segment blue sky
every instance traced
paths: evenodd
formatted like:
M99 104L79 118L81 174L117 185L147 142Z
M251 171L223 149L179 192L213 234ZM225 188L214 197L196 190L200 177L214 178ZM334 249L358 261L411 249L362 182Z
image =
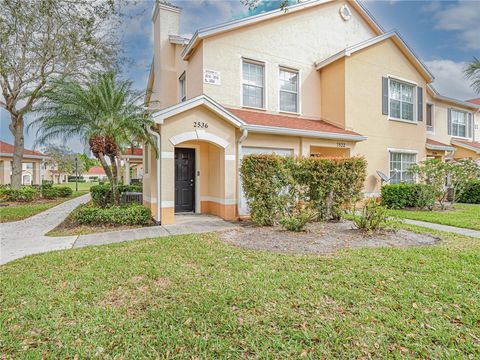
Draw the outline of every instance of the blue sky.
M480 57L480 1L364 1L365 5L381 25L387 30L396 29L426 64L436 77L434 85L442 94L461 99L476 97L468 83L463 77L462 70L466 63L474 56ZM152 32L151 13L153 6L153 0L141 0L133 3L128 10L121 33L123 46L125 54L130 60L123 70L123 76L133 81L135 87L141 90L145 89L149 68L152 58ZM182 8L181 35L192 35L196 29L247 15L251 12L238 0L170 0ZM12 143L12 138L8 129L9 117L5 110L0 110L0 139ZM260 12L277 8L280 1L262 1L254 12ZM82 151L82 145L75 139L66 144L78 151ZM33 133L26 136L26 144L29 148L34 142Z

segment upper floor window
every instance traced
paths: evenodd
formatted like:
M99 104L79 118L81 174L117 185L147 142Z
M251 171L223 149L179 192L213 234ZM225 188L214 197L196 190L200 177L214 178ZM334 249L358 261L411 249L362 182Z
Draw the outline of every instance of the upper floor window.
M280 111L291 112L298 113L298 78L299 76L298 71L295 71L281 68L279 74L279 100L280 104L279 105Z
M179 97L181 102L187 101L186 100L186 74L187 73L183 72L179 79Z
M259 108L264 108L264 98L265 76L264 77L265 69L264 64L252 61L243 60L242 67L242 72L243 76L242 81L242 101L243 106L247 106Z
M449 135L460 137L469 137L468 130L468 113L454 109L449 109Z
M390 152L390 183L394 184L403 183L415 183L414 174L408 171L410 166L416 163L416 154L411 153L395 152Z
M415 105L415 90L416 86L411 84L400 81L395 79L389 78L389 115L391 118L410 121L415 121L415 111L414 113Z
M427 131L432 132L433 132L433 104L427 104L426 107L426 121Z

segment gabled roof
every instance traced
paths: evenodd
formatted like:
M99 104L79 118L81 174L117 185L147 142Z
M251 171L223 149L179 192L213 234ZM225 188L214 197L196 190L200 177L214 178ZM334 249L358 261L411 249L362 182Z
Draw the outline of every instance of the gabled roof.
M202 39L210 37L218 34L236 29L288 14L331 2L337 0L311 0L299 2L282 9L281 8L256 15L246 17L197 30L183 51L182 56L184 60L187 60L190 55ZM374 30L378 35L384 32L383 28L380 26L367 9L358 0L349 0L348 2L364 19Z
M435 99L453 104L464 107L477 110L480 109L480 105L478 105L475 103L468 101L464 101L448 97L441 95L431 84L427 84L427 89L430 93Z
M13 156L14 149L14 145L1 141L0 142L0 155L7 156ZM47 155L37 151L32 150L25 148L24 151L24 157L29 158L45 158L49 157Z
M378 36L359 43L355 45L348 47L341 51L325 59L315 63L316 69L318 70L346 56L350 56L356 52L364 49L391 38L400 49L420 72L425 79L429 82L433 81L434 77L433 75L426 66L402 38L399 33L394 30Z
M234 115L228 111L222 106L211 98L203 94L183 102L174 105L153 113L153 118L155 122L159 124L163 124L166 119L199 106L203 106L209 109L216 114L233 125L239 127L245 124L244 122Z
M453 139L452 141L452 145L453 145L467 149L472 151L476 153L476 154L480 154L480 143L475 141L470 141L457 139Z
M321 120L315 120L301 117L278 114L271 114L258 111L238 109L228 108L227 110L243 120L246 124L245 128L254 132L275 133L277 134L302 136L329 139L340 139L352 141L361 141L367 138L355 132L341 128Z
M426 148L431 150L446 151L454 151L454 147L451 146L432 139L428 139L427 137L426 144Z
M474 103L475 104L480 105L480 98L476 98L474 99L466 100L466 102Z
M88 170L87 175L106 175L104 170L103 167L99 166L93 166Z

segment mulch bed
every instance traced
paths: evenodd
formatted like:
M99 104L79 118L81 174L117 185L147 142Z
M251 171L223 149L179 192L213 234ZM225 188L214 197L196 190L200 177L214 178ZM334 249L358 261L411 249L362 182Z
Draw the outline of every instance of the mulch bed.
M434 245L441 240L437 237L426 234L420 234L405 230L400 230L396 232L387 232L370 234L354 229L351 221L344 220L339 222L319 223L312 223L307 226L307 231L298 233L287 231L277 227L260 227L245 221L240 228L227 231L220 234L220 239L224 242L237 246L250 249L287 253L316 254L326 254L347 248L405 247Z

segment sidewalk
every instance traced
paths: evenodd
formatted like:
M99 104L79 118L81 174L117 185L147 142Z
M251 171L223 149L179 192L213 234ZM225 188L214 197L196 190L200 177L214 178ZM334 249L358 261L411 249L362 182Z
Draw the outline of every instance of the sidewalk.
M54 237L48 237L43 235L60 224L77 206L90 201L90 193L65 202L38 214L20 221L4 223L0 223L0 265L18 258L37 253L66 249L71 248L77 237L78 236Z
M478 238L480 238L480 231L476 230L462 228L451 226L433 223L408 219L404 219L405 223L418 226L425 227L430 229L448 232Z
M90 194L71 200L32 217L21 221L1 224L0 229L1 242L0 249L0 265L28 255L45 252L90 246L107 244L173 235L219 231L237 227L237 225L223 220L217 217L208 215L177 215L177 223L172 225L148 227L75 236L51 237L43 235L63 221L68 214L77 206L90 200Z

